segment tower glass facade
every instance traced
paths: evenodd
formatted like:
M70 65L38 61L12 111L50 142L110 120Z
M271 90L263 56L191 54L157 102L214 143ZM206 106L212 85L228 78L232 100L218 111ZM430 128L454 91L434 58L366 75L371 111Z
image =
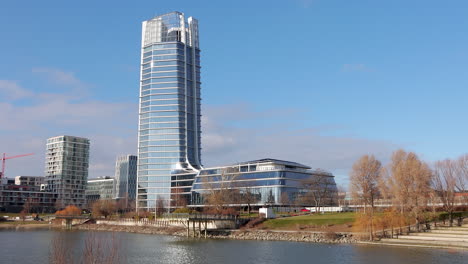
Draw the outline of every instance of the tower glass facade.
M114 198L121 199L126 199L134 201L136 197L136 183L137 161L137 156L131 155L125 155L123 156L119 156L116 161L115 173L116 185L116 197Z
M137 185L137 209L154 210L157 200L163 200L166 207L176 207L185 205L188 201L193 180L196 174L201 168L200 152L201 148L200 135L201 131L200 122L200 56L197 20L191 17L185 19L184 13L172 12L144 21L142 27L141 71L140 94Z

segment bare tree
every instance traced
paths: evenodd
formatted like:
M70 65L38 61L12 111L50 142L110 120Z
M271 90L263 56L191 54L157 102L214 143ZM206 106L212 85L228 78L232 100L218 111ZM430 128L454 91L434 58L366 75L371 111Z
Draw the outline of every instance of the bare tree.
M398 207L401 213L411 213L419 226L422 209L426 206L431 192L432 172L426 163L420 160L416 154L412 152L406 152L403 150L398 150L393 154L391 163L387 171L388 173L386 180L387 180L388 192L394 201L394 205Z
M457 162L456 186L458 192L462 193L461 201L465 206L468 205L468 196L463 195L464 193L468 191L468 154L467 154L460 156Z
M364 206L364 212L368 206L372 213L374 210L374 205L375 201L379 196L379 189L378 187L380 179L381 171L382 166L380 161L376 159L373 155L364 155L353 165L352 170L350 174L350 188L352 196L357 200L361 202Z
M185 194L183 194L183 189L179 188L174 188L172 189L171 190L171 207L178 208L186 208L189 203L189 197Z
M375 201L379 196L379 189L378 187L380 179L382 165L380 161L376 159L373 155L363 155L353 166L350 175L350 188L353 198L357 201L361 202L364 206L364 213L368 213L368 217L370 226L369 230L370 238L373 241L374 223L374 213ZM367 212L368 206L370 210Z
M291 203L291 201L287 192L283 191L280 196L280 204L285 207L285 206L289 206Z
M445 211L449 214L450 227L453 223L453 213L456 207L455 202L455 197L457 181L457 163L449 159L441 161L436 162L434 168L433 187L436 194L442 204Z
M302 185L305 191L299 199L301 204L305 205L310 204L314 204L317 212L320 212L320 208L327 202L329 203L332 201L334 192L337 191L333 188L334 186L332 179L328 175L324 174L314 174L308 179L303 181Z
M260 200L261 196L257 189L251 187L251 184L246 184L248 185L243 187L240 193L241 204L246 204L247 206L248 215L250 215L251 211L252 204L254 204L258 202Z
M341 185L338 185L337 188L337 194L336 192L337 197L336 197L338 204L339 207L342 207L346 205L346 188Z
M166 207L164 199L160 196L158 195L156 200L155 207L155 213L157 217L158 217L162 216L166 209Z
M233 188L237 186L234 182L237 178L239 174L235 167L230 167L221 170L220 174L215 176L209 176L203 177L203 187L205 190L203 194L203 198L204 202L214 213L219 214L224 212L229 207L240 202L240 192L238 188Z

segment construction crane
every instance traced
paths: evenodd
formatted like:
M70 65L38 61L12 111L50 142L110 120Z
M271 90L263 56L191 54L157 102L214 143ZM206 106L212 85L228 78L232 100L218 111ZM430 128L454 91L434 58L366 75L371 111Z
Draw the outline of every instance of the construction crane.
M1 158L2 162L2 170L0 176L0 180L3 176L4 178L5 168L5 161L9 159L11 159L23 157L27 156L34 155L34 153L31 153L19 155L7 157L5 152L4 154L3 152L3 157Z

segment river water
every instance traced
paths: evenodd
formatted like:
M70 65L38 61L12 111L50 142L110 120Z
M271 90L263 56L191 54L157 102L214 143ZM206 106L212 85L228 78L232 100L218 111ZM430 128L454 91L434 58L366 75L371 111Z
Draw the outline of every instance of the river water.
M94 232L86 231L70 231L38 230L0 230L0 263L16 263L27 264L48 263L53 241L59 241L68 247L74 249L74 255L79 258L84 244L90 236L108 241L114 238L120 253L121 263L136 263L140 264L159 263L185 263L189 264L208 263L236 263L268 264L281 263L358 263L399 264L409 263L414 264L425 263L468 263L468 251L436 249L412 248L357 245L338 245L292 242L223 240L205 239L190 239L168 236L127 233Z

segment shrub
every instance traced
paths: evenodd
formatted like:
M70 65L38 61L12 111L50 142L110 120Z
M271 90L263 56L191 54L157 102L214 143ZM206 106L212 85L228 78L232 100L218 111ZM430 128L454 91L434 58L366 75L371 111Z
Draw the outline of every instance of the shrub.
M175 209L173 213L184 214L188 214L192 213L192 210L188 208L179 208Z
M258 217L260 218L255 218L246 223L245 226L247 228L252 228L264 222L266 219L262 217Z
M57 211L55 214L58 215L81 215L81 210L77 207L73 205L70 205L65 208L65 209Z

